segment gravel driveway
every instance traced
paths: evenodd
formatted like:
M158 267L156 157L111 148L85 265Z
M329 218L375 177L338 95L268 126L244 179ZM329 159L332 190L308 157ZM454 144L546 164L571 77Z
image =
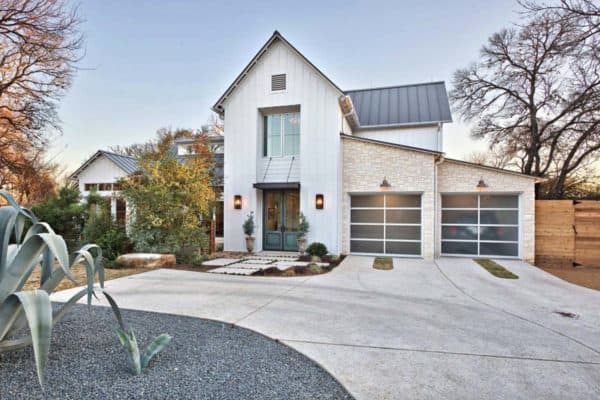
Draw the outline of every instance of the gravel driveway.
M597 321L600 310L600 294L565 283L523 263L514 262L508 267L522 277L509 283L494 277L468 259L440 259L437 263L410 259L395 259L393 271L378 271L371 268L372 258L351 256L332 272L324 275L296 278L271 278L222 276L184 271L158 270L109 282L108 287L123 307L196 316L225 321L255 330L282 341L305 354L326 368L358 399L437 398L464 399L598 398L600 394L600 328ZM555 310L575 311L579 317L575 319L561 317ZM59 293L53 297L65 299L66 294Z

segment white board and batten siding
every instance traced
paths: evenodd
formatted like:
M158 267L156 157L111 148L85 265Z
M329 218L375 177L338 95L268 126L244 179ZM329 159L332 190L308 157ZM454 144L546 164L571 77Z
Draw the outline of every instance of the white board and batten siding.
M120 179L127 176L127 173L110 160L103 156L100 156L84 169L77 177L78 180L80 193L85 197L89 194L89 191L85 190L85 184L110 183L115 183ZM112 191L99 191L98 194L105 196L112 194Z
M391 143L436 151L443 151L442 134L442 127L437 125L418 126L412 127L403 127L375 129L364 129L354 132L355 136Z
M311 225L308 241L318 240L325 243L332 253L339 252L339 212L338 206L341 187L339 178L340 164L340 143L339 134L342 129L342 117L338 103L340 92L290 48L276 40L252 68L224 104L225 113L224 120L227 140L230 145L225 146L224 184L224 233L226 250L245 250L245 245L242 224L250 210L255 213L257 245L259 251L262 241L262 192L253 188L253 183L266 181L275 182L301 182L300 197L300 208ZM273 158L266 178L264 172L269 159L263 157L262 119L261 108L300 106L300 154L296 156L290 172L290 157ZM271 92L271 76L277 74L286 74L286 90ZM317 211L314 204L317 193L324 195L326 207ZM233 205L233 195L242 195L242 210L234 210Z

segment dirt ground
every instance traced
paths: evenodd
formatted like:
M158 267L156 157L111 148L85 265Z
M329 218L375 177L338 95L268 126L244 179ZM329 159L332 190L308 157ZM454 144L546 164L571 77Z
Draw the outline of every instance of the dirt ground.
M571 283L600 291L600 268L563 268L539 267L543 270Z
M84 285L86 281L85 267L83 265L73 266L71 270L78 284L76 285L67 278L63 279L60 284L56 287L54 291L58 291L78 286ZM152 270L157 268L125 268L113 269L105 268L105 281ZM39 288L39 284L41 268L36 268L24 286L24 290L27 290Z

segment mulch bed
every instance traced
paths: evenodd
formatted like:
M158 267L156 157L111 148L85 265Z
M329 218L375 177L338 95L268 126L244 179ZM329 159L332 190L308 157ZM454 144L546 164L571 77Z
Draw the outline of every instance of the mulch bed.
M148 369L139 376L132 375L128 368L125 352L121 348L115 333L116 322L109 308L77 306L55 327L45 379L45 391L41 391L37 380L31 348L0 354L0 398L7 399L346 399L352 398L334 378L306 357L284 345L254 332L227 324L194 318L147 312L123 310L124 318L134 330L142 350L154 336L167 332L174 337L169 346L152 361Z

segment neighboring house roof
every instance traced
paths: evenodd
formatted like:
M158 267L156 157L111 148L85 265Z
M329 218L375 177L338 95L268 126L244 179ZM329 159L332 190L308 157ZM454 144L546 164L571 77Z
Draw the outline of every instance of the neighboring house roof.
M355 90L345 91L350 96L359 120L360 128L432 124L443 122L452 122L452 118L447 94L444 81L436 82Z
M86 161L74 172L70 175L70 179L76 179L80 173L84 170L93 162L101 156L104 156L116 165L126 173L128 174L132 174L138 170L137 162L134 157L119 154L103 150L99 150Z
M320 75L343 95L343 91L299 51L276 30L272 35L256 54L228 88L213 106L212 110L220 114L224 112L223 105L224 102L247 75L250 71L257 63L259 59L263 56L271 45L277 41L280 41L288 46Z

